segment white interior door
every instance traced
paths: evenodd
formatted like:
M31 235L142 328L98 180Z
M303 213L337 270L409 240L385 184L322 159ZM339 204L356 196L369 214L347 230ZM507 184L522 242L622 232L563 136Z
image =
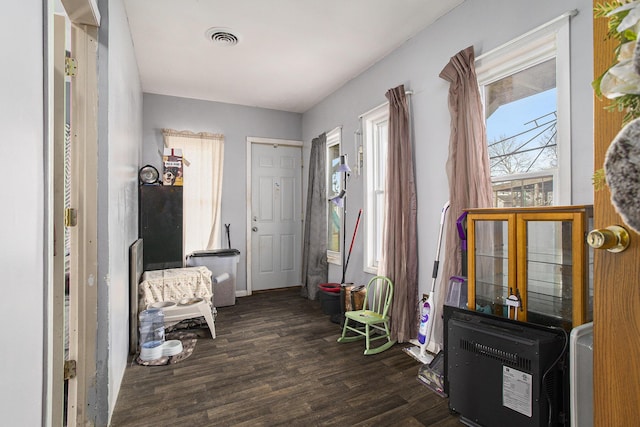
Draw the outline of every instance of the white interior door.
M301 161L302 153L301 146L286 145L270 139L270 143L251 143L251 187L250 228L250 291L281 288L300 285L302 239L301 170Z

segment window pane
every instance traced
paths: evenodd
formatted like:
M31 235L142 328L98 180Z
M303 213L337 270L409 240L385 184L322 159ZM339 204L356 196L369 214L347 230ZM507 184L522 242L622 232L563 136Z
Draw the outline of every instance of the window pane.
M377 169L374 175L375 179L375 210L374 214L375 234L373 241L375 258L373 266L377 267L382 254L382 240L384 209L384 199L386 176L387 150L388 148L388 120L384 120L383 122L377 123L375 136L376 146L376 161Z
M384 207L386 172L388 136L388 105L385 104L363 115L363 134L365 182L365 210L366 214L365 229L365 263L364 268L366 272L375 274L382 251L382 231L384 216Z
M340 207L329 201L328 214L328 230L327 247L328 251L339 252L340 248L341 211ZM340 162L340 146L336 144L327 148L327 157L329 165L328 182L327 186L329 193L328 198L341 192L341 184L340 174L337 170Z
M495 207L516 207L539 206L549 206L553 205L553 175L546 175L537 177L517 179L493 180L493 195Z
M529 174L542 171L554 171L558 167L557 144L557 102L556 79L556 59L551 59L484 86L487 139L496 206L501 206L498 202L502 200L505 206L531 206L551 204L553 199L553 174L549 174L543 185L539 179L535 185L524 180L518 182L507 180L507 176ZM512 188L506 191L505 183Z

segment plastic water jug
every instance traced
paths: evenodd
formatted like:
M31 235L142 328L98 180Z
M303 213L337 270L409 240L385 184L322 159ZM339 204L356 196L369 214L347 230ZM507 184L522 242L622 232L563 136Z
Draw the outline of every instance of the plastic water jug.
M163 344L165 340L164 329L164 314L162 310L157 308L154 308L145 310L140 313L139 320L140 343L141 349L158 347Z

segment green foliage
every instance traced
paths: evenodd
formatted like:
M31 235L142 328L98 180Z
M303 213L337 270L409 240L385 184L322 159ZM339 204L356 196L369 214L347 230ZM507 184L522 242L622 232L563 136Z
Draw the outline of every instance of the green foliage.
M620 33L616 30L624 18L628 15L629 11L622 11L608 17L608 37L616 39L622 44L626 42L636 40L636 34L632 31L627 31ZM615 10L617 8L623 5L623 3L617 2L607 2L596 5L594 8L594 18L606 18L608 14Z
M613 104L608 106L604 107L606 111L614 111L625 112L623 119L623 125L631 121L636 118L640 117L640 95L630 94L626 94L615 99Z
M594 6L594 18L608 18L608 27L607 38L616 40L618 44L615 49L613 62L607 71L598 77L592 82L592 86L597 97L602 99L601 83L603 77L610 68L616 65L618 55L622 46L627 43L635 42L638 36L636 32L630 28L620 32L617 29L625 17L629 14L629 10L625 10L615 13L611 13L616 9L629 2L622 3L618 2L606 2ZM636 118L640 117L640 95L634 94L626 94L612 99L611 105L604 107L608 111L617 111L624 112L623 125Z

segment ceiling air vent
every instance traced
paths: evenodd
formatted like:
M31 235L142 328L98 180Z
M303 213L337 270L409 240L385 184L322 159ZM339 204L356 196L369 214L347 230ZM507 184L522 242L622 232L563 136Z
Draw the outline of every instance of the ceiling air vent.
M227 28L218 27L214 27L207 30L205 34L206 38L215 44L220 46L224 46L229 47L234 46L239 43L239 37L233 33L231 29Z

